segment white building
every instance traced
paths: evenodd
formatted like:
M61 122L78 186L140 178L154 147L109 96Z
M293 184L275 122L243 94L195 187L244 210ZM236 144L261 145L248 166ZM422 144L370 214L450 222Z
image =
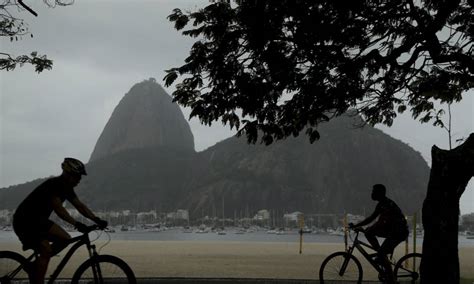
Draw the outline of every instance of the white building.
M0 218L2 222L10 223L11 222L12 214L14 213L9 210L5 209L4 210L0 210Z
M351 223L355 224L360 222L365 219L365 217L360 215L347 214L347 223Z
M268 210L264 209L260 210L259 210L254 217L254 220L263 221L269 220L270 218L270 212Z
M296 211L296 212L284 214L284 216L283 217L286 222L298 222L299 218L304 214L301 212Z
M179 220L189 220L189 214L188 210L180 209L179 209L175 212L173 212L167 213L167 217L168 219Z
M140 223L149 223L153 222L157 219L157 215L156 211L152 210L148 212L141 212L137 213L137 222Z
M11 214L10 210L4 209L5 210L0 210L0 218L6 218L10 216Z
M176 219L187 220L189 220L189 211L187 210L182 209L178 209L176 213Z

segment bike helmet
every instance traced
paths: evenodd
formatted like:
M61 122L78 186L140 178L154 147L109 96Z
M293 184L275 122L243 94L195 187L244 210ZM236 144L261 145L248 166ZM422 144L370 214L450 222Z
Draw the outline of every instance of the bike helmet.
M76 159L72 158L65 158L62 164L61 163L62 170L68 173L76 174L81 175L87 175L84 164L80 161Z

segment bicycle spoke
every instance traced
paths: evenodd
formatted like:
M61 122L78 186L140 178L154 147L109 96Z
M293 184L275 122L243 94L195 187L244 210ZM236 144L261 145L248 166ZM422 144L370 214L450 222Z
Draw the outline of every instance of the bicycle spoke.
M22 270L21 263L14 259L10 258L0 258L0 284L6 283L11 284L29 283L28 275L25 270Z
M122 269L113 263L102 262L98 264L100 270L100 274L103 282L98 283L128 283L127 276ZM94 283L94 270L92 266L85 270L80 279L79 283ZM97 266L96 268L96 274L98 271Z
M74 275L72 283L77 284L92 283L96 284L111 283L136 283L133 273L126 263L116 257L110 256L99 256L95 259L84 263Z
M394 271L396 276L399 283L420 283L420 271L419 267L421 262L421 254L410 254L401 258L397 264Z
M334 281L360 281L362 278L362 271L359 263L351 256L345 253L335 253L327 258L323 263L320 272L320 280L326 282L332 283Z

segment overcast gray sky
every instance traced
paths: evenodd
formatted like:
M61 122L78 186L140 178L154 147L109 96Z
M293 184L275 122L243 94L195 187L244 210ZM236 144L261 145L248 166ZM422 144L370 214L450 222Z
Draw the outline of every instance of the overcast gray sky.
M134 0L110 0L106 1L90 0L76 1L73 6L48 8L40 1L26 1L40 15L36 18L24 11L17 14L28 22L33 38L27 36L17 42L11 42L6 38L0 38L1 51L19 55L37 51L41 54L45 54L54 61L53 69L37 74L29 65L0 75L0 188L60 173L59 164L65 156L72 156L87 162L100 134L115 107L123 96L136 83L154 76L160 84L165 74L163 70L181 65L193 41L177 32L166 18L174 8L193 9L209 4L208 0ZM388 134L407 143L421 153L430 164L430 149L433 144L445 149L449 146L446 131L413 120L408 113L397 118L392 128L378 127ZM456 138L467 136L474 130L474 100L470 92L463 101L453 107L454 134ZM201 126L197 120L190 120L190 124L194 135L196 150L200 151L233 134L230 130L218 123L212 127ZM474 184L472 180L461 201L461 213L474 212ZM190 110L183 109L187 118ZM174 88L166 88L170 94Z

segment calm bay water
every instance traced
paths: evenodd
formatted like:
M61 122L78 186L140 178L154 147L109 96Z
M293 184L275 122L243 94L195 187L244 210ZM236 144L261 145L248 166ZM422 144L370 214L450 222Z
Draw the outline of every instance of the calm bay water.
M141 230L133 231L118 231L109 234L112 240L148 241L213 241L218 242L225 241L248 242L299 242L300 237L297 231L290 231L283 234L270 234L265 231L246 232L241 234L237 233L235 229L228 229L224 235L217 234L216 232L200 233L193 232L191 233L184 233L182 229L170 229L158 232ZM344 237L339 235L304 233L303 238L304 242L319 243L344 243ZM14 242L19 241L13 231L0 231L0 242ZM467 239L466 236L459 235L459 247L474 247L474 239ZM422 245L422 237L417 237L417 245ZM106 233L102 233L99 239L107 239ZM90 235L93 240L98 235L94 232ZM73 237L78 234L75 232L70 232ZM410 243L412 243L412 239L410 235Z

